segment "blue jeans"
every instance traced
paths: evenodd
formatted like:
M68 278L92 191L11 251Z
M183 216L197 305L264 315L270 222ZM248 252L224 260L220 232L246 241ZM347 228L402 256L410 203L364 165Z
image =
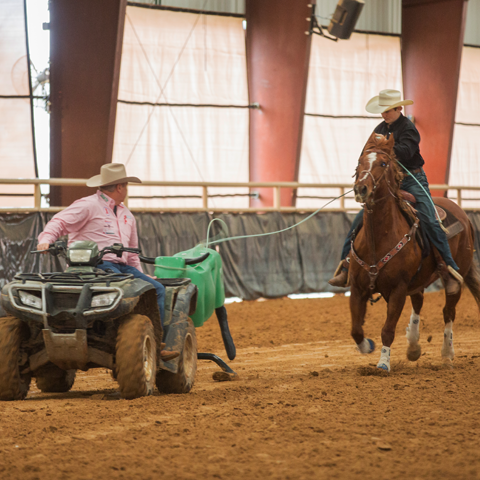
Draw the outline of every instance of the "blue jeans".
M430 200L431 196L427 179L425 173L421 172L413 174L427 192L424 191L411 175L406 176L402 182L401 189L406 191L414 195L416 199L415 205L421 225L425 232L429 240L438 251L447 265L452 266L455 270L459 270L452 256L445 232L441 228L436 218L434 208ZM342 251L342 260L348 256L351 246L351 236L354 230L359 224L363 216L363 210L361 210L355 218L345 241Z
M111 262L103 261L104 262L96 267L103 270L111 269L116 273L133 274L134 278L139 278L145 281L151 283L155 287L162 325L163 327L163 322L165 313L164 309L165 295L165 287L159 282L151 278L134 267L124 264L115 263Z

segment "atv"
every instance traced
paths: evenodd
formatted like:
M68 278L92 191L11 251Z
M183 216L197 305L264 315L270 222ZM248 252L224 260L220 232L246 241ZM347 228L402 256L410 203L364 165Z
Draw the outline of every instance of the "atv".
M193 387L197 366L197 347L195 326L191 317L195 317L200 290L188 275L196 277L203 296L212 297L200 302L203 309L195 319L198 327L211 315L214 304L229 358L235 358L235 347L228 328L223 292L223 277L220 257L216 251L203 248L201 255L195 258L186 257L186 252L180 253L178 259L171 262L171 257L144 258L139 249L127 248L118 243L99 251L97 243L89 241L76 241L67 248L65 242L57 241L46 250L31 252L65 256L67 267L63 273L21 273L2 288L0 304L7 314L0 321L0 400L20 400L27 396L32 376L41 392L67 392L72 388L77 370L85 371L91 368L108 368L117 381L123 398L132 399L153 393L155 385L162 393L188 393ZM155 272L160 269L167 272L167 278L157 279L166 287L165 316L162 327L155 289L151 284L127 274L107 272L97 268L105 254L112 253L120 258L124 252L138 253L141 261L156 265ZM199 353L198 358L214 361L224 370L213 375L216 380L232 379L236 375L225 362L213 354ZM222 284L219 296L206 291L206 278L214 272ZM166 361L161 360L160 352L163 348L180 352L179 357ZM210 257L206 263L214 268L206 268L201 264Z

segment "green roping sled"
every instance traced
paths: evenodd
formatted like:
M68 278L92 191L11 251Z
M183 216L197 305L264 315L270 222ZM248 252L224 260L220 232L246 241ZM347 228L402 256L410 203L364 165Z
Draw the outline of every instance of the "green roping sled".
M218 320L225 349L229 360L233 360L236 355L236 349L229 330L227 312L224 306L225 297L222 261L218 251L199 245L189 250L178 253L170 257L156 257L154 261L156 277L162 279L170 279L189 278L193 284L197 286L198 291L195 312L190 316L195 327L199 327L215 313ZM223 360L214 354L206 353L198 353L198 359L214 361L224 371L214 373L214 380L227 380L237 375ZM173 310L169 306L175 301L174 292L166 290L165 312ZM169 319L165 318L165 322L168 326Z

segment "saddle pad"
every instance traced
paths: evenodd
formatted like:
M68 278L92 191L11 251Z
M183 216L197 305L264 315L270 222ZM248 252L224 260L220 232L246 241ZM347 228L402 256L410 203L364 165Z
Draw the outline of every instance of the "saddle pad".
M456 222L448 226L447 240L448 240L454 237L458 234L462 232L464 228L460 221L456 221Z

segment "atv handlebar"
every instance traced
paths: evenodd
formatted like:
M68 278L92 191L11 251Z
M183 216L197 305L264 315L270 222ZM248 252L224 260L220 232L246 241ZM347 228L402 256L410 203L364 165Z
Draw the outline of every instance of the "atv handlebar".
M139 248L134 248L124 247L123 244L116 243L111 246L106 247L99 252L97 261L100 262L104 255L108 253L115 254L119 259L124 252L138 254L139 258L141 262L154 265L156 258L143 256ZM54 256L56 256L67 251L67 244L63 241L57 241L54 243L50 244L48 249L31 251L30 253L49 253ZM207 252L198 257L185 259L185 265L195 265L205 260L211 253Z
M34 250L29 252L33 254L36 253L49 253L54 256L58 256L61 253L66 253L67 247L66 243L63 241L56 241L55 243L49 244L49 248L42 250Z
M141 254L141 250L138 248L133 248L125 247L122 245L124 244L116 243L109 247L106 247L100 251L100 260L106 253L111 253L115 254L118 258L122 257L122 254L125 252L132 253Z

